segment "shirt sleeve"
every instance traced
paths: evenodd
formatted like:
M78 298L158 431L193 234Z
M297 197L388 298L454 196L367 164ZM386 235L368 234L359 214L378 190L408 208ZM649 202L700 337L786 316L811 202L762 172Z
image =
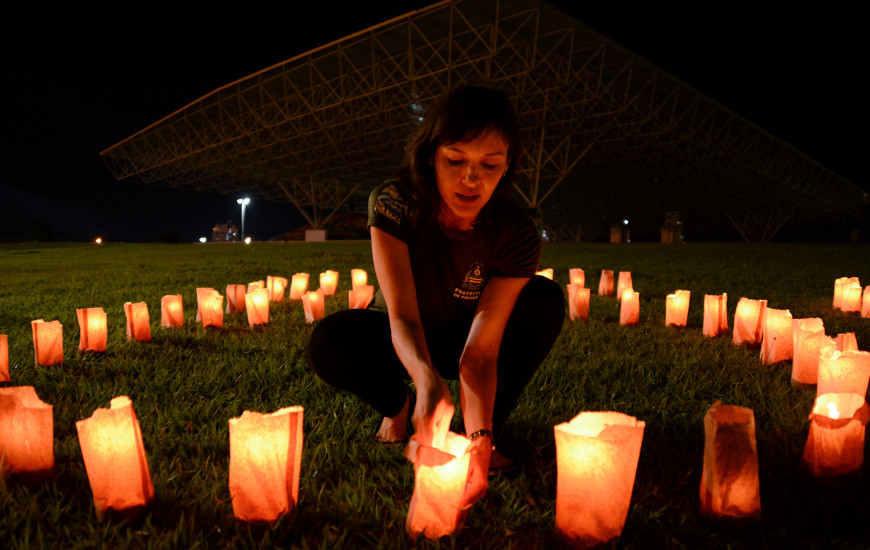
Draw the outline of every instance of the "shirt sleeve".
M492 271L493 276L514 277L533 277L538 269L541 253L541 240L533 223L526 218L518 220L512 220L510 231L501 231L500 248L498 255L498 260Z
M398 189L391 180L374 189L370 195L368 209L368 228L376 227L401 240L406 243L410 243L412 233L410 223L405 214L406 210L404 201Z

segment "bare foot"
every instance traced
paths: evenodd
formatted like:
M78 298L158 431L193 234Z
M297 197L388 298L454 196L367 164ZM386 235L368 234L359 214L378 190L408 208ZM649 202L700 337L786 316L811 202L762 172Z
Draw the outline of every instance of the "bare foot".
M399 414L393 417L384 417L381 425L375 437L375 439L383 443L393 443L405 441L408 437L407 425L408 417L410 413L410 397L406 397L405 403Z

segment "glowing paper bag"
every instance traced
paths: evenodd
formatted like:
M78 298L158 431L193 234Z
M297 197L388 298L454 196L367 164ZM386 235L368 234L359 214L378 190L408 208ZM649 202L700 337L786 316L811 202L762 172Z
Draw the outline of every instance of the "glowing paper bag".
M226 288L226 296L227 300L225 313L229 314L242 313L246 311L246 304L245 297L247 293L247 289L245 285L239 284L228 284Z
M870 380L870 352L860 351L851 351L843 352L835 351L829 355L820 353L818 368L818 377L817 396L836 393L850 393L857 394L865 398Z
M261 324L267 324L269 320L269 302L268 291L262 287L251 291L245 297L247 318L250 326Z
M0 334L0 382L7 382L11 381L9 369L8 348L8 339L6 334Z
M327 271L320 273L319 280L320 284L320 288L323 292L324 295L334 295L337 286L339 273L332 270L327 270Z
M636 325L639 320L639 293L636 292L630 289L625 289L621 298L620 317L620 325Z
M705 295L704 306L703 334L708 337L715 337L728 330L727 311L727 292L720 295Z
M161 298L161 326L169 328L176 327L182 327L184 323L183 314L183 304L182 295L166 295Z
M624 290L633 290L631 272L619 272L618 277L616 292L617 298L621 300L623 296Z
M259 281L251 282L248 284L247 291L249 293L253 290L261 288L264 289L266 288L265 283L265 281L261 280Z
M309 281L309 273L295 273L292 277L290 288L289 298L293 300L301 300L302 297L307 290Z
M204 328L210 326L221 328L223 320L223 297L214 288L196 288L198 309L196 320L202 322Z
M611 270L602 270L598 290L598 294L602 296L609 296L613 294L614 288L614 272Z
M863 294L861 312L861 318L870 318L870 285L864 288Z
M670 294L666 296L666 308L665 325L670 326L685 327L687 323L689 305L690 301L690 291L684 290L676 290L674 294Z
M374 286L370 285L365 285L365 286L348 291L349 299L349 309L365 309L373 299Z
M235 518L247 522L273 522L282 515L291 512L298 503L298 496L303 438L303 406L291 406L269 414L246 411L240 417L229 419L229 443L230 447L229 486Z
M352 269L351 272L352 289L358 289L367 285L367 272L362 269Z
M553 280L554 274L554 270L551 268L548 268L535 272L536 276L537 275Z
M569 284L577 285L580 287L585 287L585 273L583 269L579 268L569 268Z
M817 398L810 416L811 423L803 457L804 461L816 477L825 477L843 475L862 470L864 454L865 427L870 416L870 409L862 396L848 393L822 394Z
M154 491L142 440L141 430L130 399L126 396L119 396L111 400L109 409L97 408L90 418L78 421L76 425L83 458L93 495L94 503L98 518L102 518L107 514L133 515L150 503L154 495Z
M819 364L821 340L825 335L822 318L809 318L807 319L793 319L793 357L792 380L799 383L812 385L817 383Z
M554 426L557 461L556 527L563 537L575 544L590 546L607 541L621 535L628 512L642 442L645 423L625 414L614 412L583 412L568 422Z
M568 284L567 289L569 297L568 303L569 307L569 317L572 322L577 319L588 320L590 300L590 289L581 286L576 284Z
M63 362L62 324L58 321L46 322L40 318L31 322L35 359L36 366L49 366Z
M783 310L767 308L764 316L761 352L761 360L763 364L768 365L793 358L793 337L792 316L789 310Z
M857 280L846 283L842 287L842 292L841 305L840 309L844 312L860 312L862 305L862 288Z
M53 437L53 406L40 400L32 386L15 387L0 388L0 479L13 474L25 481L37 481L50 476L54 468Z
M323 319L325 310L324 296L322 290L318 289L317 291L312 291L305 293L302 297L302 303L307 324Z
M103 309L99 308L90 308L76 309L77 318L80 330L80 341L79 350L84 351L105 352L107 341L107 317Z
M723 405L718 400L708 411L704 419L705 441L702 477L700 487L701 513L710 516L752 517L761 513L759 473L753 409L730 405Z
M835 280L833 304L834 309L843 309L843 292L846 286L852 284L858 284L860 287L860 281L858 277L842 277Z
M415 476L415 486L406 521L406 530L414 540L421 534L428 539L434 540L452 533L457 529L460 516L460 504L466 488L469 465L470 440L458 434L447 432L443 447L437 448L420 444L416 435L412 436L406 451L406 457L414 464Z
M123 306L126 318L126 332L128 340L143 341L150 341L151 337L150 326L150 321L146 303L142 302L134 303L126 302Z
M285 289L288 283L287 279L283 277L279 277L267 276L267 281L266 285L270 301L283 302ZM307 280L306 285L307 287Z
M733 344L738 345L744 344L748 345L761 344L763 333L763 322L764 316L767 306L767 300L753 300L742 297L738 302L734 316Z

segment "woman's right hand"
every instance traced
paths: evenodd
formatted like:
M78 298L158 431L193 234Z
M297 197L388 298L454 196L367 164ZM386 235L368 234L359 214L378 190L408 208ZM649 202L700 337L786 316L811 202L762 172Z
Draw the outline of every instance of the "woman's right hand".
M427 382L417 385L417 400L414 412L413 422L417 438L421 444L438 448L443 447L446 434L449 429L454 411L454 406L448 387L437 374Z

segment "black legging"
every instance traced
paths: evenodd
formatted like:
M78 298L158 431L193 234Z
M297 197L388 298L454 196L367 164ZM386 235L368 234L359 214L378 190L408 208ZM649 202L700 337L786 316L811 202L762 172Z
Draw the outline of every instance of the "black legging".
M398 358L392 344L388 315L376 310L344 310L326 317L313 330L307 351L308 362L316 374L329 384L357 395L385 417L392 417L400 413L406 399L408 374ZM522 391L550 350L561 329L565 313L563 293L559 285L544 277L534 276L521 291L505 329L497 361L497 385L493 416L494 431L497 435L517 403ZM458 323L447 332L425 335L433 364L445 379L458 379L459 362L471 324L470 319L463 323Z

